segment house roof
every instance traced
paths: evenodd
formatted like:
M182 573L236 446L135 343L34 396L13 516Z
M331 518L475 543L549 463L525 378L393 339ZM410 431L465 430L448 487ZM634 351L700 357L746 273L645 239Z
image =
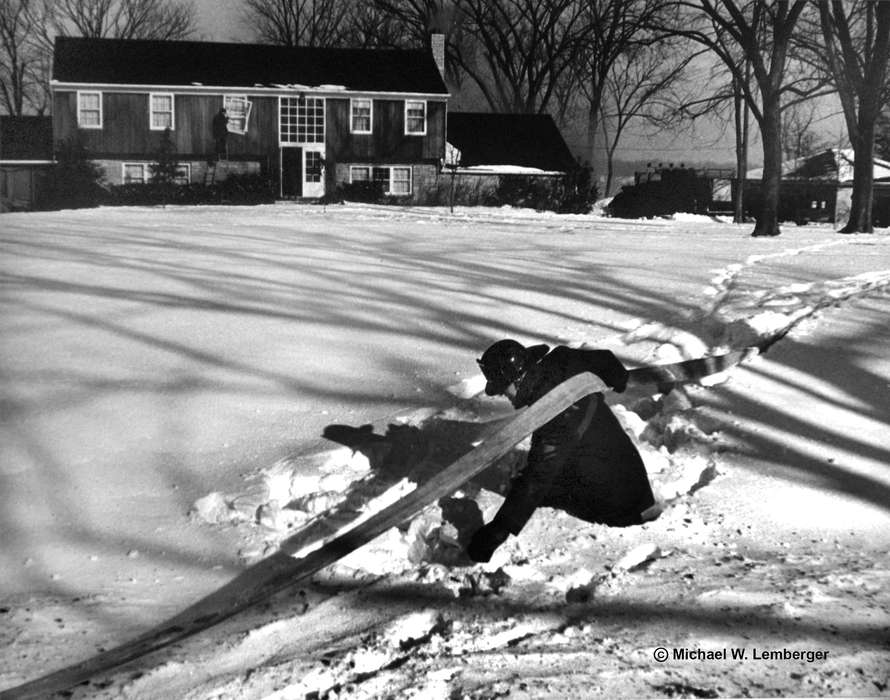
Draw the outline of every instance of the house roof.
M576 167L576 163L551 116L546 114L504 114L448 112L447 141L461 152L460 165L464 167L514 165L550 171L567 171Z
M65 83L167 86L171 87L196 85L247 88L282 85L339 86L355 91L435 94L448 95L447 89L430 51L393 49L351 49L288 47L267 45L186 41L131 40L58 37L55 44L53 79Z
M47 161L53 159L53 143L52 118L44 116L25 116L21 117L7 116L0 116L0 161Z
M849 183L853 181L853 175L854 153L853 149L828 149L823 152L782 162L782 179L802 179L836 183ZM890 177L890 162L875 157L873 160L874 180L884 180ZM762 177L763 169L759 168L747 171L746 179L758 179Z

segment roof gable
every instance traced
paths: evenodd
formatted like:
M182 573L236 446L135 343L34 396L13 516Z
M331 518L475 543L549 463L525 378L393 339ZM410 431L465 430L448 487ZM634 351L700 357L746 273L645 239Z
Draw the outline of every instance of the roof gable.
M172 87L197 85L239 88L298 84L313 87L335 85L354 91L414 93L447 95L447 90L430 51L387 49L344 49L295 47L209 42L96 39L73 37L58 37L55 44L53 80L66 83L167 86Z
M551 116L546 114L504 114L448 112L447 141L461 152L461 167L510 165L535 168L551 171L569 171L577 164Z

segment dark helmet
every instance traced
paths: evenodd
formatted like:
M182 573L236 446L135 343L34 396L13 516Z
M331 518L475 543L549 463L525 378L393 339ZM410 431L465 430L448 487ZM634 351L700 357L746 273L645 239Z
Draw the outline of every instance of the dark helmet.
M490 346L477 361L487 381L485 389L486 395L491 396L502 394L509 384L517 381L526 373L528 369L545 355L549 348L545 345L538 345L527 348L513 339L503 339Z

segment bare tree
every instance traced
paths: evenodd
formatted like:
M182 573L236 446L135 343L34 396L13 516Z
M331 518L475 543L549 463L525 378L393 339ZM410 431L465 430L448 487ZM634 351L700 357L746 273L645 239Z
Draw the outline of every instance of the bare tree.
M369 0L368 4L374 10L365 16L363 24L374 23L366 32L372 45L416 45L424 43L431 31L446 33L446 76L450 85L459 86L466 82L474 85L490 110L522 113L561 112L566 103L566 82L578 58L582 31L580 0Z
M185 39L195 32L196 24L196 12L191 0L0 0L0 5L5 13L7 7L18 5L27 7L28 25L28 45L34 54L31 60L34 87L32 101L39 103L35 108L41 112L49 103L49 84L55 37L60 35L105 38L169 40Z
M582 10L575 0L500 0L491 3L487 0L462 0L458 5L465 32L472 39L456 57L462 72L477 85L492 111L542 113L547 111L561 83L579 57L581 23L579 19Z
M196 25L196 11L190 0L43 0L51 29L60 34L99 38L174 40L183 39L194 33Z
M30 29L28 19L26 0L5 0L0 6L0 93L3 99L3 104L7 114L18 116L23 115L27 92L29 91L28 76L31 61L27 44L27 36Z
M887 107L878 118L876 123L875 146L875 151L878 157L885 159L890 160L890 107Z
M854 175L850 217L847 224L841 229L842 233L873 232L873 163L875 148L876 124L882 108L890 101L890 83L887 64L890 59L890 3L860 1L845 4L839 0L819 0L819 21L822 41L812 49L826 59L830 77L838 91L850 140L854 150Z
M778 213L782 160L781 137L781 112L785 93L812 94L812 85L804 87L799 79L789 80L791 73L787 70L791 40L796 25L807 4L807 0L679 0L678 7L686 12L688 23L677 27L676 33L705 45L719 57L743 91L746 102L760 129L763 148L762 202L752 236L779 236ZM751 84L745 83L744 68L745 62L749 63L753 80ZM745 60L740 64L735 53L726 51L729 46L738 48ZM692 25L697 20L705 20L697 26Z
M610 192L612 183L614 155L627 128L632 121L648 125L658 132L673 124L677 117L675 88L684 79L684 71L696 55L678 51L678 47L670 42L663 41L656 43L634 43L627 47L613 63L604 86L604 95L601 103L602 115L601 125L606 139L607 167L605 194Z
M471 50L468 44L473 41L464 30L462 7L463 0L367 0L358 3L352 18L354 37L354 43L364 46L399 48L425 46L432 32L441 33L446 36L445 53L446 81L455 88L462 83L461 58L462 54Z
M687 96L679 102L678 109L683 118L692 122L704 117L722 122L727 126L732 123L734 131L734 144L736 159L735 169L738 186L734 188L733 197L734 223L744 223L744 183L747 171L750 127L750 114L745 97L744 85L748 85L750 91L750 65L741 55L736 62L740 65L744 65L743 76L739 77L730 73L720 61L711 66L708 84L717 85L711 94L703 93L700 85L694 85ZM733 53L733 47L725 46L726 55Z
M42 28L45 24L42 3L37 0L0 0L0 97L3 109L8 115L21 116L32 111L42 115L49 106L49 56L40 40Z
M583 94L586 110L588 147L592 163L594 158L596 137L607 83L614 67L632 46L641 43L656 43L668 23L665 15L668 11L670 3L665 0L577 0L578 16L581 32L581 52L572 72L575 81L572 86Z
M784 159L799 159L813 153L815 149L819 147L819 137L813 128L817 110L813 102L797 103L783 112L782 127L782 148Z
M245 0L245 18L254 31L258 39L272 43L287 46L328 47L342 46L351 42L355 6L352 0Z

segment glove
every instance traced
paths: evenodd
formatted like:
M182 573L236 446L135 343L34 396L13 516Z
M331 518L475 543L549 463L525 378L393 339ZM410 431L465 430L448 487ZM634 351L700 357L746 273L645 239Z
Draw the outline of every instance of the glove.
M510 533L494 523L490 523L480 528L473 536L467 548L467 553L471 560L475 562L482 563L488 562L497 548L506 541Z

